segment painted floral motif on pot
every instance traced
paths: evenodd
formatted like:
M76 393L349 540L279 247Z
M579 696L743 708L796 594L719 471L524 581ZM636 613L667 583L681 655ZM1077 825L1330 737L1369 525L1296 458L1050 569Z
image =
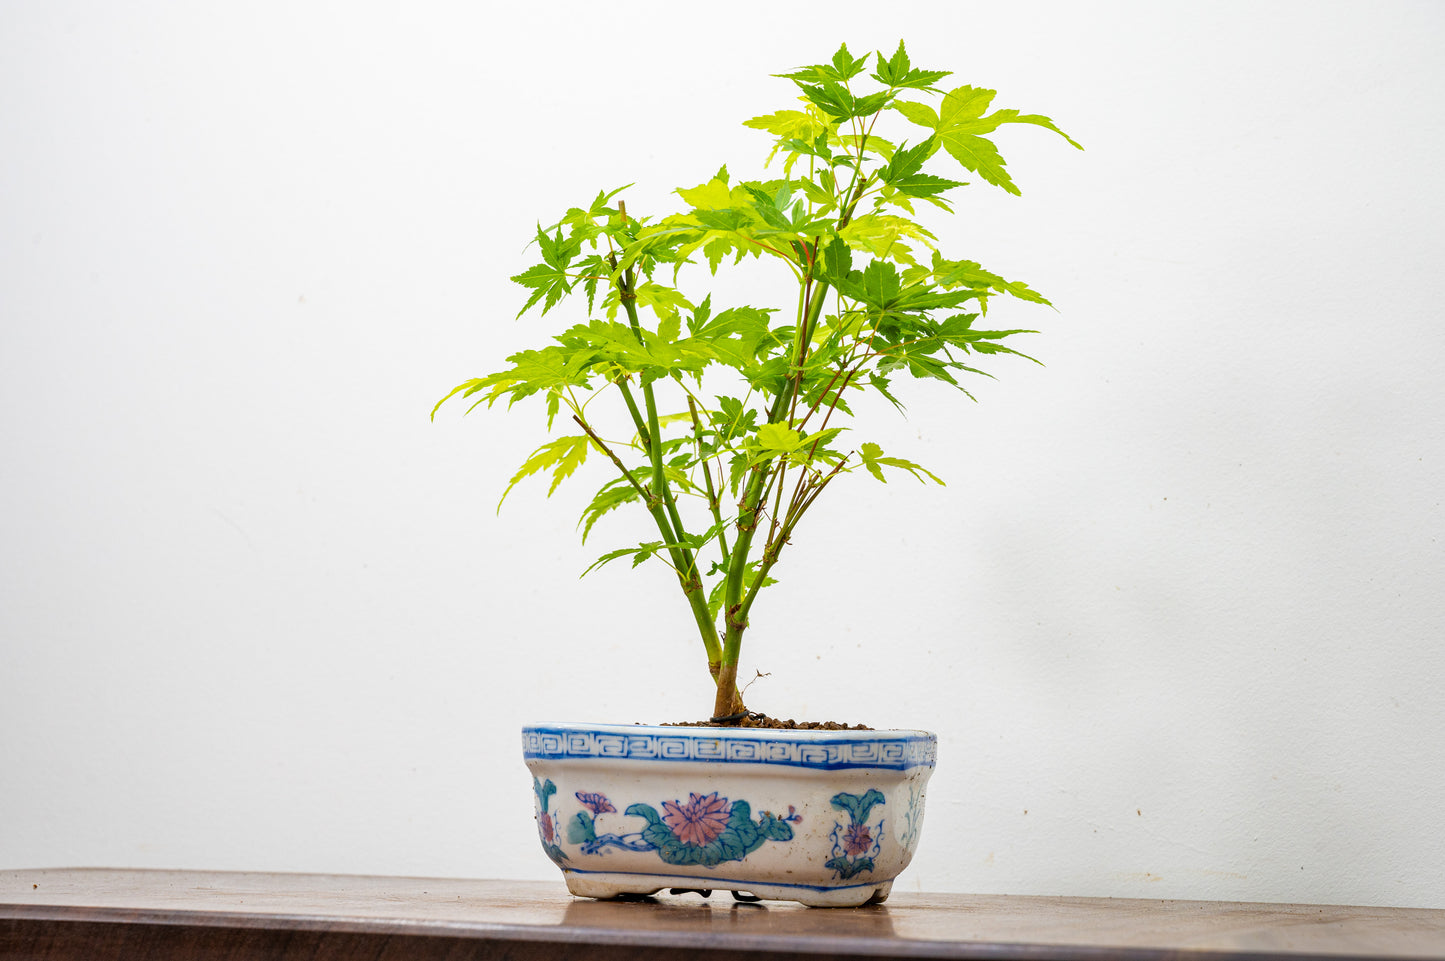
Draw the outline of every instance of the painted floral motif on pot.
M850 879L862 873L875 870L875 858L882 852L883 819L870 826L868 819L873 808L886 803L884 795L875 788L861 795L840 793L831 798L831 806L849 815L848 823L837 821L831 835L833 846L830 859L825 866L834 871L839 879Z
M567 824L566 842L580 847L581 854L592 855L612 846L635 852L655 851L665 864L712 866L729 861L741 861L768 841L786 842L793 839L792 825L802 820L791 806L783 818L764 810L755 821L748 800L725 798L715 791L705 794L689 793L688 798L661 802L662 811L647 803L633 803L623 813L623 817L644 819L645 827L626 833L599 833L598 822L604 814L616 814L616 807L600 792L576 792L576 797L586 810L578 812ZM617 819L608 818L610 827Z
M550 859L559 865L568 859L557 842L555 818L554 813L549 810L551 798L558 790L550 778L540 782L534 775L533 786L538 804L537 818L539 834L544 850Z

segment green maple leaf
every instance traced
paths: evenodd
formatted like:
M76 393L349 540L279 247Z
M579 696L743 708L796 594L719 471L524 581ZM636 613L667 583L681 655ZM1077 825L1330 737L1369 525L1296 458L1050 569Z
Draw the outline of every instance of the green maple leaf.
M679 188L675 191L681 198L695 209L706 210L717 210L729 208L733 205L731 191L725 179L715 178L694 188Z
M918 464L904 459L884 456L882 448L877 443L869 442L862 445L858 452L863 464L876 479L886 483L886 478L882 470L883 466L904 470L911 474L921 482L925 482L923 474L941 486L945 483L940 478ZM866 818L866 807L862 816ZM833 803L838 806L837 798Z
M771 195L753 183L746 183L742 185L753 199L751 209L769 227L785 232L792 230L792 223L779 205L780 196L786 206L787 195Z
M568 265L580 249L581 241L574 237L564 240L560 228L551 236L538 224L536 239L543 256L543 262L511 278L515 282L533 288L533 292L517 316L522 316L539 300L545 298L542 312L544 316L563 296L570 292L571 286L567 271Z
M779 77L793 80L797 82L805 81L820 82L841 82L850 79L862 71L868 58L866 54L861 58L853 58L844 43L833 56L830 64L819 64L802 67L788 73L774 75Z
M768 423L763 425L758 429L757 436L758 445L763 451L771 453L792 451L801 446L804 440L801 434L783 424L773 423Z
M892 306L899 294L901 287L898 272L892 264L879 260L872 260L862 273L860 286L858 290L860 300L872 306L882 309Z
M1006 294L1025 301L1052 306L1049 300L1022 281L1010 281L981 267L978 263L966 260L952 261L946 260L935 252L932 265L932 275L936 283L943 288L966 287L978 291L986 310L986 299L989 291Z
M636 548L622 548L603 555L593 562L579 577L584 577L591 572L620 558L629 556L633 558L632 564L634 568L664 549L669 546L660 541L654 541L639 544Z
M585 461L591 442L585 435L562 437L541 446L527 459L511 479L498 504L498 511L509 492L517 483L526 477L548 468L552 471L553 480L548 492L549 498L561 482L570 475Z
M826 133L828 126L807 112L796 110L782 110L774 113L753 118L743 123L746 127L764 130L786 139L796 139L811 143L820 135Z
M977 174L986 181L1016 196L1020 191L1005 168L1005 162L992 141L985 136L1005 123L1026 123L1052 130L1078 149L1084 149L1046 117L1039 115L1022 115L1015 109L1001 109L985 115L997 92L989 89L964 86L947 92L937 112L927 105L910 101L897 101L891 105L912 122L933 130L937 144L967 169Z
M880 214L858 215L844 227L836 232L837 237L856 249L865 250L876 257L889 259L908 264L915 262L910 249L903 239L908 238L919 240L931 247L934 235L914 222L895 216Z
M517 315L520 319L532 306L545 297L542 313L545 315L570 289L570 282L564 270L543 262L509 279L522 285L533 288L533 292Z
M512 395L508 406L523 398L542 391L549 391L562 385L585 384L588 377L587 368L596 360L593 352L558 346L551 346L538 350L523 351L506 358L513 367L465 382L450 392L448 398L459 393L465 398L483 394L468 411L484 403L489 407L503 395Z
M661 321L675 316L682 309L692 310L692 306L683 294L674 287L649 282L638 286L633 293L638 305L651 308ZM676 329L668 339L676 339Z
M828 80L821 84L813 85L800 83L799 87L811 103L837 120L845 120L856 115L856 100L848 90L836 81Z
M914 147L897 149L886 165L878 170L878 174L883 183L908 196L932 199L935 195L962 183L923 173L921 169L924 162L937 149L933 137Z
M877 54L877 70L871 77L890 88L931 89L934 82L950 75L951 71L934 71L914 69L911 65L902 40L892 57L885 60L881 51Z
M841 44L839 48L832 57L832 65L843 79L851 79L863 70L868 58L867 54L860 58L853 58L849 53L845 44Z
M593 526L601 516L627 503L637 500L639 496L637 489L624 479L619 478L601 488L584 511L577 525L583 527L582 540L584 544Z

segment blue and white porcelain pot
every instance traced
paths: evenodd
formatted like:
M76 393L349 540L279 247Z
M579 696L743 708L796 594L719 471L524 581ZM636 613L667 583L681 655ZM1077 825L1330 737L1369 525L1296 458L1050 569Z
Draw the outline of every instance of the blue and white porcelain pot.
M578 724L547 724L523 727L524 758L533 776L538 828L544 850L561 869L572 894L597 898L651 894L666 888L727 890L817 906L853 906L885 900L897 875L910 863L921 832L926 785L936 759L936 735L920 731L833 731Z

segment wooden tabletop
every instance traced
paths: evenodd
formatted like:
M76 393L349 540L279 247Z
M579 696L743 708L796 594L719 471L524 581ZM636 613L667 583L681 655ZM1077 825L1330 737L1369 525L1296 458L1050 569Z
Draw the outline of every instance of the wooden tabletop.
M267 958L348 959L585 958L589 961L692 959L699 961L908 958L1069 959L1258 958L1299 956L1445 959L1445 910L1088 898L896 893L886 904L853 909L813 909L784 903L741 904L722 891L705 900L691 893L632 903L573 899L559 883L103 869L0 870L0 959L225 958L234 961Z

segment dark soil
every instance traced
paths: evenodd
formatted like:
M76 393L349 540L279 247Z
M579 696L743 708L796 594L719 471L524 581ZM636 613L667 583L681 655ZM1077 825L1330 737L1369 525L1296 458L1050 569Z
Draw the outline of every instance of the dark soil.
M675 722L664 726L709 727L729 727L836 731L847 730L867 731L874 729L862 724L851 725L834 721L798 721L791 719L786 720L770 717L766 715L753 713L737 720L718 722L711 721Z

